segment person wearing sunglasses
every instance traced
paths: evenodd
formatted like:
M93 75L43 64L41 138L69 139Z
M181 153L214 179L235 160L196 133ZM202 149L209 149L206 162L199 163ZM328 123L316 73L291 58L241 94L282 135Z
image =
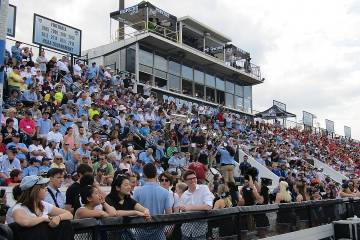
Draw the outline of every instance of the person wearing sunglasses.
M173 213L175 213L179 212L179 196L171 190L172 184L172 178L171 174L167 172L164 172L159 175L158 179L160 183L160 186L164 188L169 191L169 195L171 202Z
M26 176L21 180L20 187L22 192L17 202L12 211L12 218L9 219L14 222L10 226L15 234L14 239L57 239L68 240L73 239L73 233L70 221L73 217L73 216L70 212L55 206L44 201L46 195L49 178L44 178L37 176Z

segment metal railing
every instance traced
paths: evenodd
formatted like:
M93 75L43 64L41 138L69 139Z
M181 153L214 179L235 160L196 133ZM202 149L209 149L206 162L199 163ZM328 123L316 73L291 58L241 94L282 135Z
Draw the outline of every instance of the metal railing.
M142 218L134 217L93 219L93 218L77 220L73 220L72 224L75 234L74 240L85 240L145 239L180 239L184 236L193 237L192 239L258 239L267 236L273 236L303 229L319 226L360 214L360 199L332 199L334 200L310 201L299 203L260 205L240 207L235 207L217 210L212 210L204 212L192 212L164 215L152 216L152 221L147 221Z
M129 24L121 28L118 28L115 33L115 37L114 40L116 41L120 41L135 37L136 36L145 33L149 32L154 33L172 41L178 43L178 32L173 31L166 27L161 26L159 25L155 25L154 28L149 28L149 23L148 25L146 21L141 21L133 24Z

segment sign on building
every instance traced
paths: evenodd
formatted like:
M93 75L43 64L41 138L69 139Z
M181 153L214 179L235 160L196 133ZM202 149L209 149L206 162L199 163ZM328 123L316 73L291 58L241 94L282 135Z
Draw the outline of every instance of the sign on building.
M33 43L37 44L60 51L78 56L82 55L81 54L81 38L82 34L81 30L53 20L39 15L34 13L33 30Z

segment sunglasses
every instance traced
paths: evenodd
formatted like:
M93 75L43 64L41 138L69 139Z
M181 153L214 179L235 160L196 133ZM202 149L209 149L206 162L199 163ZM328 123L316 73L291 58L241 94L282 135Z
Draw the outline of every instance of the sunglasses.
M161 180L160 178L160 182L169 182L171 180L162 178Z

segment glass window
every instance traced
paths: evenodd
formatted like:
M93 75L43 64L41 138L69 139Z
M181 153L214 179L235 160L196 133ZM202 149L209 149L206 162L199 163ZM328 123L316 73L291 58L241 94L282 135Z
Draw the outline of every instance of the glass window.
M149 82L152 86L152 75L142 72L139 72L139 82L144 83L145 83L149 81Z
M135 50L131 48L127 48L126 53L126 68L125 70L131 73L135 73L135 56L136 50Z
M112 68L112 70L116 70L120 68L120 51L117 51L117 52L109 54L109 55L104 56L104 66Z
M169 73L171 73L175 75L180 76L180 64L176 62L172 61L169 61Z
M185 79L182 79L182 93L189 96L193 96L193 88L192 83L194 83Z
M168 76L169 84L169 89L171 90L180 91L180 77L173 75L169 74Z
M195 97L199 98L204 99L204 85L199 84L195 83Z
M252 99L252 87L250 86L244 86L244 98L247 99Z
M182 77L187 79L189 80L193 80L193 69L184 65L182 65Z
M244 96L243 93L243 86L239 85L236 84L235 87L235 94L242 97Z
M139 70L140 72L144 72L147 73L152 74L152 68L141 64L139 66Z
M243 111L243 98L238 96L236 96L236 109L238 109L242 111Z
M214 88L216 87L215 82L215 77L211 75L207 74L205 76L206 81L206 85Z
M244 111L248 113L251 113L252 108L251 104L251 100L249 99L244 99Z
M215 89L207 87L206 88L206 100L210 102L215 102Z
M163 57L156 55L155 54L154 63L154 68L167 72L167 60Z
M226 93L225 96L225 104L227 107L234 108L234 95L229 93Z
M161 71L156 69L154 69L154 75L161 78L166 79L166 72Z
M139 50L139 62L144 65L146 65L152 67L153 65L153 53L140 49Z
M226 87L225 85L226 89L225 88L226 92L234 94L232 93L234 93L234 89L235 87L234 83L232 83L228 81L226 81Z
M225 91L225 83L222 79L218 78L216 78L216 89L218 90Z
M217 90L216 93L217 99L217 103L223 105L225 105L225 93L222 91Z
M167 88L167 80L161 78L155 77L155 86L159 88L161 88L166 90Z
M203 84L204 84L204 73L198 70L194 70L194 78L195 82L197 82Z

